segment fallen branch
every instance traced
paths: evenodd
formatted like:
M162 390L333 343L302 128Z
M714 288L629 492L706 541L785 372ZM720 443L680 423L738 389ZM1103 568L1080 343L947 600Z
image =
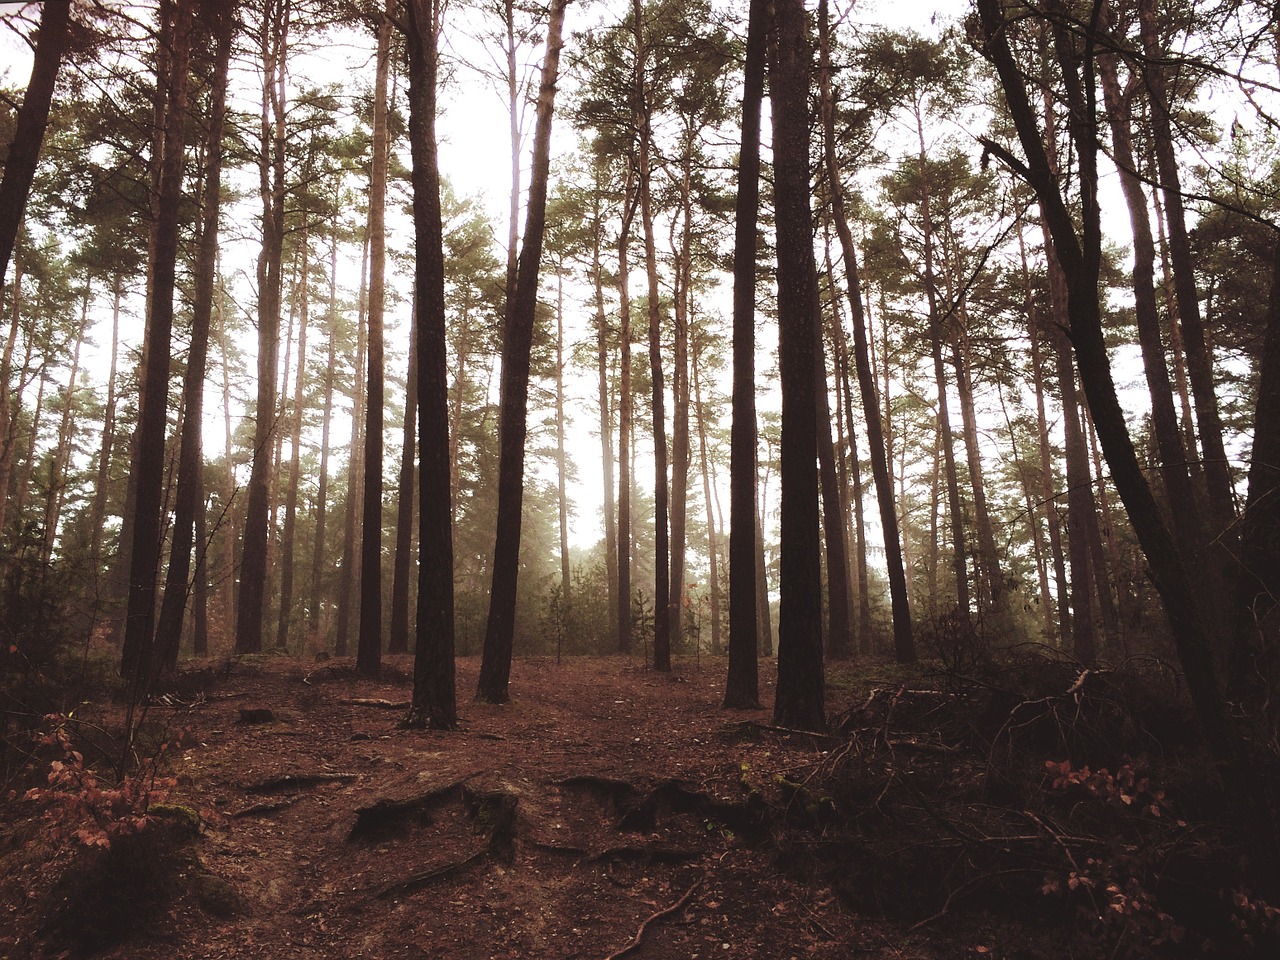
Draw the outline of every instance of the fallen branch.
M690 900L705 878L705 875L697 880L674 904L651 915L643 921L629 944L621 949L609 955L605 960L619 960L638 949L649 926L656 921L679 912Z

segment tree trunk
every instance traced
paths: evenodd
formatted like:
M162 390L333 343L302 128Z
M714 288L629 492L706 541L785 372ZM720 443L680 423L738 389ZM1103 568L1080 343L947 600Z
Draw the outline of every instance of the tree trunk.
M42 563L47 567L51 559L59 525L67 484L73 427L72 413L75 405L76 382L79 376L82 347L88 328L88 310L91 297L91 285L86 281L83 295L79 328L75 336L72 364L64 397L61 421L59 426L57 443L51 459L43 528Z
M414 427L417 410L418 373L416 318L417 318L416 296L410 326L410 340L400 467L397 486L397 511L395 553L393 574L389 652L395 654L408 653L409 627L410 576L412 565L412 529L414 512L416 435Z
M315 528L311 562L311 586L308 610L308 627L313 634L318 631L320 624L320 599L325 579L322 572L328 567L326 535L328 511L328 465L330 453L330 438L335 380L337 324L337 292L336 287L338 239L336 217L330 237L330 247L328 321L328 347L324 378L324 396L321 429L320 457L316 507Z
M630 229L633 211L632 202L633 172L629 163L624 191L624 214L617 242L619 298L619 338L620 348L618 461L619 467L618 485L617 590L617 648L621 654L630 654L632 639L631 588L631 547L633 538L631 509L632 461L631 457L633 408L631 365L631 327L630 323L629 254Z
M538 290L538 270L542 250L550 159L551 128L566 0L552 0L536 122L528 205L514 300L509 304L503 338L499 438L498 513L488 620L477 692L478 699L494 703L507 703L514 633L519 556L530 357Z
M392 19L396 9L395 0L389 0L379 26L372 137L373 148L368 223L371 261L368 318L368 354L363 493L359 630L356 671L359 676L373 678L380 673L383 625L382 620L383 418L385 386L384 331L386 255L385 213L389 143L387 89L390 66Z
M780 387L782 395L781 476L781 596L777 687L773 716L777 725L814 730L825 729L821 628L821 595L818 498L815 363L816 267L813 256L809 185L809 117L808 104L810 48L802 0L781 0L776 9L777 38L776 67L770 70L775 139L774 165L775 177Z
M278 561L280 573L279 606L277 625L276 648L282 651L287 650L292 615L295 573L295 556L297 509L299 492L304 392L306 384L307 338L309 323L309 271L306 265L309 260L309 237L308 224L304 221L301 233L301 243L303 266L299 312L298 357L293 396L290 443L291 450L285 502L285 514L282 529ZM294 299L300 299L295 287Z
M753 708L759 706L757 651L760 647L760 630L769 625L759 617L759 581L763 573L763 549L757 503L757 431L755 401L755 326L757 227L759 202L760 132L767 36L771 16L767 0L750 0L743 93L741 142L735 210L735 238L733 276L733 368L730 473L729 578L729 625L728 668L724 704L725 708Z
M1143 71L1149 102L1154 147L1165 207L1179 321L1181 325L1198 425L1215 536L1235 539L1231 532L1235 516L1234 495L1223 441L1221 420L1213 380L1213 362L1201 318L1194 271L1194 262L1186 226L1178 164L1172 137L1169 93L1164 64L1167 53L1160 44L1158 23L1154 0L1138 0L1138 10L1144 54Z
M713 486L708 449L706 423L706 413L703 401L699 363L701 352L699 341L695 337L691 351L691 379L694 407L693 411L696 418L708 541L709 580L708 591L711 626L711 653L718 656L723 652L721 623L721 599L717 528L713 499Z
M660 298L651 189L652 172L651 153L652 144L651 115L646 78L647 61L642 0L632 0L632 11L635 45L636 73L634 85L636 134L638 145L637 176L646 264L649 365L651 382L651 403L655 472L654 499L654 554L655 580L653 604L654 621L653 669L662 672L670 671L670 618L665 614L670 604L670 552L668 518L669 497L668 460L660 320Z
M109 366L102 435L102 444L99 451L93 497L90 510L91 559L102 569L105 565L105 560L102 556L104 528L110 473L111 460L115 437L115 412L116 404L120 309L123 292L123 273L117 273L113 280L111 357ZM3 529L3 507L0 505L0 529ZM5 422L2 409L0 411L0 430ZM4 491L3 478L0 478L0 492Z
M608 333L604 297L600 236L600 231L596 228L592 232L592 282L594 287L598 380L599 424L603 478L605 557L610 627L616 637L618 610L618 528L614 495L614 457L609 390ZM602 223L603 215L600 206L601 186L597 175L592 194L594 223Z
M187 601L193 544L204 554L203 541L195 539L197 515L203 513L202 442L204 389L216 274L221 187L222 138L226 109L226 94L234 21L231 11L217 5L201 8L202 15L211 18L208 26L216 44L213 79L209 104L209 124L205 142L206 167L203 173L202 204L192 309L192 333L183 385L184 414L181 433L175 514L168 571L157 631L159 646L158 669L171 673L176 667L184 613Z
M1044 511L1055 578L1055 599L1059 637L1064 644L1073 642L1065 561L1061 538L1061 526L1056 505L1047 421L1040 328L1041 322L1032 289L1024 239L1019 230L1020 262L1024 288L1024 308L1028 321L1029 357L1036 400L1037 436L1041 485L1040 493ZM1046 636L1052 639L1054 635L1054 621L1046 610Z
M914 662L916 655L899 532L878 397L873 376L856 259L852 236L845 214L843 194L835 147L834 117L829 83L824 82L822 94L825 164L831 193L832 213L844 258L854 335L855 359L862 398L874 480L876 487L884 539L892 608L895 656L899 662Z
M568 502L566 490L567 459L565 446L566 432L564 401L564 313L563 262L557 271L555 412L556 418L558 517L561 576L561 591L562 617L567 616L572 601L571 593L570 560L568 550Z
M3 298L4 282L14 250L42 145L55 84L68 34L70 3L52 3L43 5L40 26L36 39L31 75L15 120L14 137L10 144L0 184L0 302ZM13 337L17 327L17 296L15 292L14 322L5 351L5 360L0 373L0 424L6 428L11 419L10 370ZM12 463L12 434L8 433L0 442L0 532L4 529L9 476ZM16 292L19 283L20 270L16 270L14 283Z
M13 139L9 146L0 185L0 297L3 293L3 283L17 239L41 150L56 80L67 41L70 3L47 3L42 6L40 26L35 41L31 75L15 120ZM8 391L7 376L0 384L0 390ZM0 401L0 413L5 412L5 404Z
M137 514L134 524L124 642L120 673L131 682L131 700L141 699L153 662L153 637L156 589L162 537L161 498L164 476L171 337L179 232L179 210L182 193L184 124L187 98L187 74L192 10L186 0L172 0L173 28L167 75L157 79L167 90L156 239L152 268L153 284L147 323L146 376L142 384L137 435Z
M258 380L253 453L241 560L235 648L237 653L255 653L261 650L267 567L269 494L272 452L274 448L281 310L285 187L285 63L291 5L285 0L267 0L262 27L263 85L259 179L263 210L263 242L257 265L258 299Z
M822 328L822 315L818 308L816 271L814 281L815 292L814 341L813 350L816 435L822 508L822 527L826 553L828 610L827 655L832 659L848 659L853 653L850 617L848 561L845 541L843 504L837 476L835 450L831 432L831 419Z
M366 365L367 328L366 323L368 260L368 244L366 235L362 265L357 325L357 343L352 385L353 409L347 468L347 489L344 511L341 569L336 606L337 626L335 640L335 655L344 656L348 654L351 623L351 599L353 592L357 595L360 576L360 555L357 505L362 503L364 403L367 395L362 378Z
M692 256L691 145L684 153L680 191L682 237L677 249L672 249L676 264L674 283L674 308L675 320L672 387L673 403L670 525L670 590L668 610L668 629L672 644L678 645L684 635L688 501L688 478L691 461L689 421L690 395L690 328L692 321Z
M432 0L408 0L406 17L410 78L409 112L416 260L415 277L415 322L418 363L419 503L419 581L412 704L403 724L412 728L455 729L457 724L456 697L452 518L448 426L448 393L443 234L435 121L437 106L436 89L438 69L436 3Z

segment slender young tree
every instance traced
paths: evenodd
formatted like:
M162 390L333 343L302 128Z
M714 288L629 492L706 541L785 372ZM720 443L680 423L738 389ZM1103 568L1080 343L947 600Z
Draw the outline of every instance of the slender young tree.
M829 83L824 75L821 96L825 165L831 197L832 215L845 264L847 293L853 325L855 362L863 405L872 468L880 514L891 599L895 656L899 662L913 662L916 656L897 514L894 503L884 429L871 360L855 250L852 235L845 212L841 174L836 152L833 101Z
M507 703L514 634L519 556L530 357L537 300L539 267L542 250L550 159L551 128L561 48L561 37L567 0L552 0L548 23L546 49L538 101L528 204L514 299L508 306L503 339L499 432L500 444L498 512L489 613L476 698L491 703Z
M414 427L417 410L418 371L416 317L417 310L415 301L410 327L410 342L400 466L397 487L397 511L389 644L389 653L407 653L410 628L409 608L410 594L409 586L412 563L412 530L414 511L416 439L417 435Z

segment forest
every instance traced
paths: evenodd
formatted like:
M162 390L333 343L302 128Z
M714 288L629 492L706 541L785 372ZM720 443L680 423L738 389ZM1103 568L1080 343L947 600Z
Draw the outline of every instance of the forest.
M406 956L1266 956L1280 941L1280 15L1258 0L956 0L910 11L866 0L51 0L0 5L0 888L15 956L289 956Z

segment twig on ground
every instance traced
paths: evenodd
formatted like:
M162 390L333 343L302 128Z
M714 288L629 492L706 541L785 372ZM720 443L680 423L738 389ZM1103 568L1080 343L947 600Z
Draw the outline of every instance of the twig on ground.
M605 960L619 960L638 949L649 926L656 921L679 912L689 901L705 879L705 875L694 882L681 898L670 906L656 912L645 919L637 930L632 940L628 945L606 957Z

